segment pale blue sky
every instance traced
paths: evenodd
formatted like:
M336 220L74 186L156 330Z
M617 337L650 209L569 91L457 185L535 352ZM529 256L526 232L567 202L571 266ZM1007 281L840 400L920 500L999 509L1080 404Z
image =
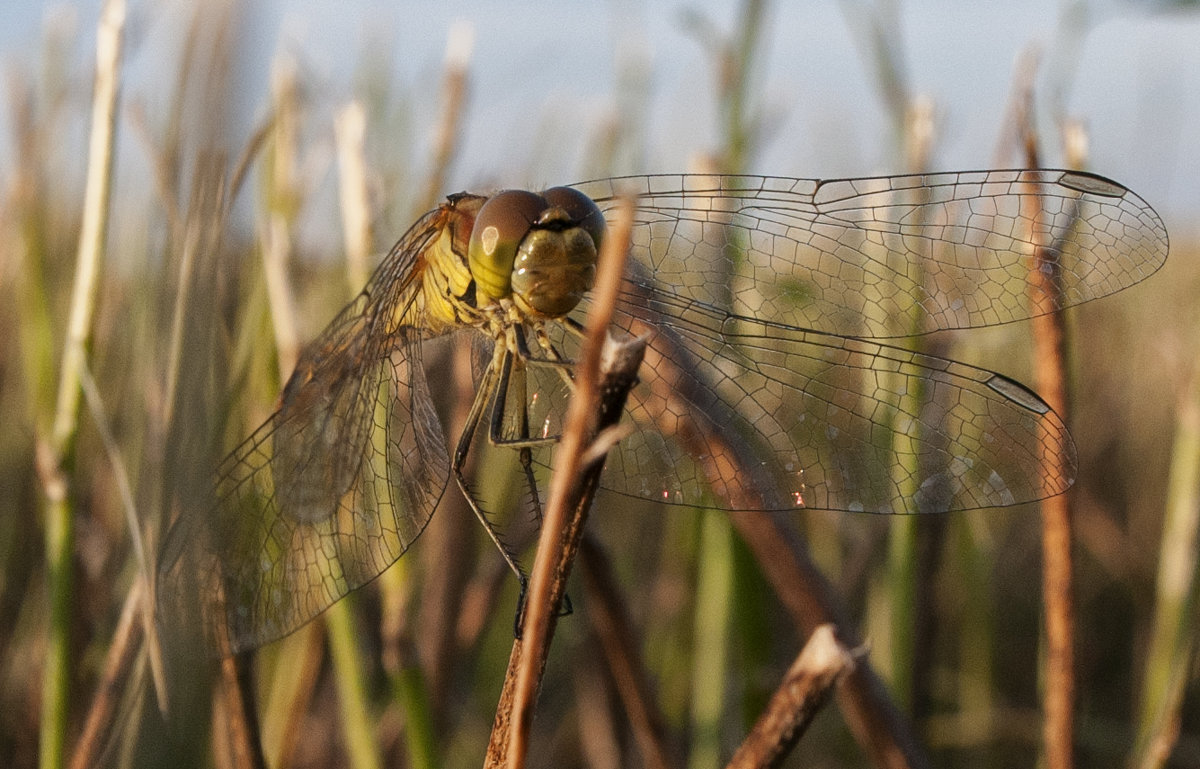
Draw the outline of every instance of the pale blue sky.
M628 0L515 3L498 0L446 3L383 2L379 0L275 0L248 5L243 33L252 44L243 85L244 109L262 112L270 59L283 49L298 55L306 78L331 110L346 98L367 41L390 46L388 58L412 99L418 141L428 141L421 129L432 121L446 36L453 22L466 19L473 26L472 93L462 150L450 181L453 189L489 184L516 185L567 182L585 171L583 153L601 118L612 113L617 52L649 67L646 150L636 171L682 171L697 150L716 144L712 64L679 21L684 8L699 9L727 31L732 25L735 5L706 0L639 3ZM916 0L896 4L897 20L888 26L914 93L932 99L938 119L938 139L931 166L942 170L992 166L1017 56L1030 45L1042 50L1039 111L1048 130L1059 113L1082 119L1090 134L1090 169L1131 186L1162 211L1172 232L1196 231L1200 187L1200 13L1150 10L1150 4L1110 2L1080 4L1088 20L1082 27L1060 24L1064 4L1021 0L999 3ZM760 95L773 114L774 130L749 171L796 176L866 175L901 172L864 48L861 24L877 3L821 1L774 3L759 68ZM170 70L162 66L187 3L129 1L133 17L127 94L163 93ZM0 1L0 59L6 67L39 54L44 18L70 7L79 29L92 33L100 2L48 3ZM1047 143L1045 163L1062 162L1056 147ZM2 158L12 151L5 136ZM546 163L547 147L558 162Z

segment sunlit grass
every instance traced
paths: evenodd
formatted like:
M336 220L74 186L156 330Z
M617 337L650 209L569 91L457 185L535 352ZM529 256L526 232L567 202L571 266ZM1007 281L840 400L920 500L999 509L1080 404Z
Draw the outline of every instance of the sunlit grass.
M363 256L385 250L418 211L478 169L455 169L455 121L470 121L469 65L448 73L440 125L397 127L404 89L386 81L365 53L357 92L331 94L304 88L302 68L292 104L265 104L250 118L221 111L239 74L225 17L199 15L188 40L195 48L136 91L124 91L115 124L142 156L118 156L113 225L105 242L120 262L96 273L94 329L85 350L152 558L168 521L187 507L207 505L215 462L269 413L298 345L320 329L364 279ZM91 102L56 61L67 51L94 49L94 30L80 30L77 39L45 43L40 71L19 67L11 77L12 161L0 167L0 324L13 331L0 336L0 744L6 766L59 765L80 749L110 765L202 765L229 743L201 657L183 656L175 640L164 640L171 717L159 716L148 658L138 655L119 677L114 720L94 745L83 744L83 726L107 683L101 676L123 606L140 574L112 456L90 411L78 408L63 512L44 502L48 468L36 447L53 434L61 379L86 195L79 126L87 124ZM1080 447L1077 602L1079 765L1155 764L1153 750L1180 723L1174 766L1200 756L1194 668L1197 643L1195 553L1178 546L1196 527L1186 519L1190 440L1184 418L1197 340L1195 314L1160 310L1190 307L1200 281L1195 244L1175 243L1166 271L1142 287L1074 314L1075 437ZM482 759L511 638L517 587L450 488L433 524L396 569L337 608L333 638L317 624L259 654L255 685L267 760L294 765L477 765ZM913 567L919 549L877 519L806 512L795 519L860 632L882 633L871 656L903 704L920 688L916 727L938 765L1006 765L1006 755L1034 756L1040 737L1037 653L1041 586L1035 510L964 514L948 521L937 568L923 581L887 566L888 553ZM728 534L687 514L602 496L588 526L612 556L678 764L721 765L801 644L752 562ZM582 601L554 652L535 732L535 743L564 764L579 762L575 693L573 659L598 658ZM954 341L953 356L1026 379L1026 329L1016 326ZM827 713L802 743L795 761L866 763L839 717ZM510 465L482 460L474 473L482 492L499 501L523 544L532 536ZM737 168L754 152L752 127L736 122L754 94L740 93L726 104L726 168ZM911 601L920 590L937 621L921 680L913 682ZM362 105L362 139L337 157L335 126L309 122L312 114L336 114L353 100ZM448 139L425 179L409 166L412 137L430 130ZM316 253L299 235L332 224L349 230L328 239L332 253ZM342 164L359 152L360 175L316 174L321 154ZM641 760L610 691L624 765ZM639 157L627 126L614 133L606 158ZM271 235L289 234L292 248L270 275ZM551 146L525 151L570 181ZM55 542L67 524L74 541L46 552L34 543ZM172 105L164 115L137 117L146 101ZM298 316L292 331L281 331L282 306ZM352 194L316 194L318 186L336 182ZM431 368L456 365L431 346ZM235 180L240 157L251 158L244 185ZM615 170L589 157L588 176ZM448 392L462 376L447 373L439 388ZM285 112L296 131L280 143ZM121 171L149 168L149 179ZM291 180L274 173L290 162Z

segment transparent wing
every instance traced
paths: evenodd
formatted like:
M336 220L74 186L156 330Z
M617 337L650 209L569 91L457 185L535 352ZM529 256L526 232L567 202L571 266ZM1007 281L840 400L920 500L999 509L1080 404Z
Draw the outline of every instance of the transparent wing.
M437 211L414 226L385 260L362 294L303 352L272 416L224 460L218 470L216 506L204 515L178 520L165 541L159 576L160 610L190 611L179 604L199 595L201 614L216 646L236 652L287 635L356 587L370 581L403 554L425 526L444 489L449 471L446 441L434 410L422 362L419 293L424 250L441 229Z
M728 509L820 509L882 513L917 513L1005 506L1041 499L1065 490L1073 480L1075 449L1060 418L1033 393L1002 375L956 362L869 341L725 317L717 313L679 312L678 298L666 293L640 293L640 301L622 301L616 323L632 333L651 333L650 347L628 407L635 430L613 450L601 479L603 486L625 494L669 503ZM1046 475L1043 462L1057 456L1066 470L1064 475Z
M647 267L647 276L683 300L768 322L835 334L887 338L946 329L986 326L1030 317L1032 305L1057 310L1118 291L1148 277L1164 263L1169 245L1165 228L1153 209L1125 186L1087 173L1051 170L1004 170L836 180L811 180L750 176L649 176L614 178L575 185L607 211L619 192L638 195L633 257ZM1059 268L1061 292L1031 305L1030 271L1036 246L1043 260Z
M613 324L632 334L649 334L649 349L627 407L632 430L610 453L600 484L611 491L664 503L737 510L781 510L803 508L880 513L919 513L1007 506L1038 500L1065 491L1073 481L1076 450L1061 419L1033 392L1003 375L950 360L865 340L787 328L695 310L685 314L673 294L639 288L621 299ZM550 373L542 373L528 390L527 409L541 435L559 432L567 394ZM555 336L555 345L575 356L578 339L560 330ZM1046 459L1056 458L1062 474L1047 474ZM549 465L548 449L538 459Z
M632 259L616 322L632 333L651 333L650 351L629 406L637 430L611 456L601 483L625 494L668 502L735 509L815 508L875 512L921 512L1012 505L1056 494L1071 485L1075 452L1061 419L1024 386L993 372L867 340L1010 322L1112 293L1148 277L1164 263L1169 243L1161 220L1144 201L1117 183L1084 173L1040 170L975 172L825 181L762 177L668 176L618 178L576 185L606 210L618 193L638 195ZM1030 270L1048 265L1057 275L1057 288L1047 295ZM1057 458L1063 474L1047 475L1045 459ZM542 399L548 425L561 421ZM569 334L557 342L571 350Z

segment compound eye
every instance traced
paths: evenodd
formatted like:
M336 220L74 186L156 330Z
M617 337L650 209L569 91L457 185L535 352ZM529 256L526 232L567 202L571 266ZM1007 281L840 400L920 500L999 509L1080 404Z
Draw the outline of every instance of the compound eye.
M606 229L606 223L602 213L594 201L579 190L569 187L552 187L542 194L548 206L555 206L564 210L575 224L587 232L599 252Z
M511 276L518 248L536 220L549 205L542 196L524 190L505 190L491 197L481 208L476 217L468 246L468 265L479 292L492 299L506 298L510 293Z

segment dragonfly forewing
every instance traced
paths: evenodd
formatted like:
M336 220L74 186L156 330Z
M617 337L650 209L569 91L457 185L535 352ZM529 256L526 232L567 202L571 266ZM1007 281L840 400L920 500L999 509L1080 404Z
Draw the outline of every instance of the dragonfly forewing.
M1032 306L1058 310L1113 293L1147 278L1165 262L1169 242L1162 221L1145 201L1116 182L1080 172L1045 170L994 170L857 179L825 180L745 176L651 176L614 178L576 185L607 211L622 192L638 195L633 254L656 284L669 287L677 297L765 321L830 333L877 338L903 337L937 330L987 326L1029 318ZM1059 267L1061 294L1043 298L1030 296L1034 253Z

